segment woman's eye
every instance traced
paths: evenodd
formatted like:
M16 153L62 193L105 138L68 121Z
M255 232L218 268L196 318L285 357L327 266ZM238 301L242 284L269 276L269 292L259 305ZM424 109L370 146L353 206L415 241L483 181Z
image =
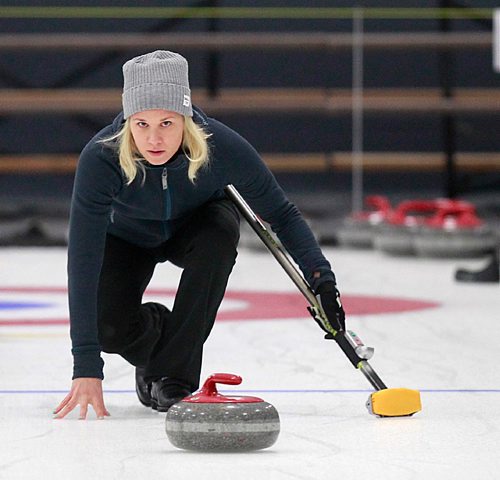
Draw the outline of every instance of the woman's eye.
M170 126L172 122L170 121L164 121L163 123L162 121L162 126L166 127Z
M145 122L138 122L137 125L142 128L147 126L147 123Z

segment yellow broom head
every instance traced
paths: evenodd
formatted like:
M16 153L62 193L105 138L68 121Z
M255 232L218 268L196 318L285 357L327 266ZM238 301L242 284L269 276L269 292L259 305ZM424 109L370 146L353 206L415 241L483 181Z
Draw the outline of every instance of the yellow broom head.
M377 391L371 394L366 404L370 413L377 416L386 417L410 416L422 409L421 403L420 392L416 390L401 388L390 388Z

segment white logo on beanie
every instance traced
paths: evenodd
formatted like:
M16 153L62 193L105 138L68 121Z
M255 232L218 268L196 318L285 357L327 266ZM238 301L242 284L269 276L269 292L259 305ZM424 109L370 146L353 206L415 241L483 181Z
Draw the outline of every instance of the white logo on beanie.
M183 106L188 107L189 107L191 103L190 98L190 96L188 95L184 95L183 104Z

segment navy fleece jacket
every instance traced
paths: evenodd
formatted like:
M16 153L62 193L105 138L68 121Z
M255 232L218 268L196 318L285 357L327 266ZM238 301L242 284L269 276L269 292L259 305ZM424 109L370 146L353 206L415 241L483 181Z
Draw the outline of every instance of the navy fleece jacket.
M330 265L323 255L312 233L295 206L289 202L284 193L253 147L233 130L195 108L193 120L213 135L209 139L211 151L209 164L201 169L194 184L189 180L187 175L188 161L183 154L179 154L162 166L156 168L145 163L145 179L140 171L134 181L127 186L119 162L116 150L98 141L117 133L123 123L123 114L118 115L112 124L100 131L83 149L76 172L71 208L68 259L68 280L71 336L74 361L73 378L82 377L103 378L103 363L98 339L97 318L97 289L104 251L106 234L110 233L138 246L149 248L157 246L172 236L183 223L188 220L196 209L208 201L225 197L223 188L232 183L258 215L268 223L296 262L314 289L325 280L335 280ZM320 277L312 275L319 271Z

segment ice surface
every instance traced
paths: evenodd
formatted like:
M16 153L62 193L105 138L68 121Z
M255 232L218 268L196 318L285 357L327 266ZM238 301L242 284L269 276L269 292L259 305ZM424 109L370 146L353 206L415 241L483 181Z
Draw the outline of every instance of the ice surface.
M275 405L281 417L281 433L275 445L267 450L245 453L209 454L180 451L170 444L164 432L164 416L139 405L134 392L133 368L118 356L105 355L105 403L112 416L99 422L91 410L87 421L78 421L77 411L65 420L52 420L52 411L70 387L71 361L67 323L38 324L36 319L63 320L68 316L65 304L66 262L64 249L9 249L0 250L0 301L26 302L26 309L0 309L0 479L129 479L148 478L287 479L447 479L494 478L499 468L500 426L500 374L494 358L500 336L500 286L455 283L452 276L458 266L476 268L482 260L465 261L387 257L379 253L328 248L324 250L334 267L342 294L398 297L439 303L438 307L408 312L348 316L347 323L376 352L371 364L388 386L421 389L423 411L411 418L378 419L369 415L364 406L371 387L361 373L353 369L334 342L323 340L322 333L306 312L296 318L247 321L218 321L206 345L202 378L219 371L242 375L243 385L221 389L228 394L251 393ZM270 254L241 250L228 291L295 292L295 288ZM181 271L169 265L159 265L151 285L155 289L174 290ZM241 302L226 302L225 309L242 310ZM28 304L47 303L49 307Z

